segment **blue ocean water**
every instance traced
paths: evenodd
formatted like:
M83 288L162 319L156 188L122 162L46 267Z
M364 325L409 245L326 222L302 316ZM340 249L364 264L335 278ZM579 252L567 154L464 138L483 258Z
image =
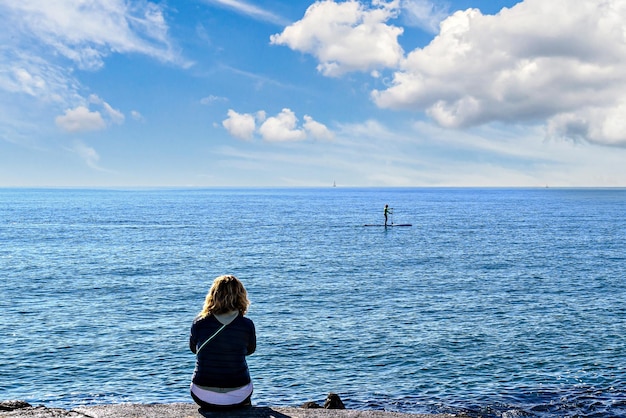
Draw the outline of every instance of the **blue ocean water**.
M190 402L188 388L195 358L188 348L188 330L214 277L227 273L237 275L246 284L252 304L249 314L257 326L258 351L248 359L255 386L255 405L296 406L308 400L322 402L328 392L337 392L349 408L415 412L461 412L484 417L626 416L626 189L322 189L108 190L2 189L0 197L0 399L20 399L60 407L121 402ZM362 227L382 222L382 208L387 203L394 208L394 223L412 223L412 227Z

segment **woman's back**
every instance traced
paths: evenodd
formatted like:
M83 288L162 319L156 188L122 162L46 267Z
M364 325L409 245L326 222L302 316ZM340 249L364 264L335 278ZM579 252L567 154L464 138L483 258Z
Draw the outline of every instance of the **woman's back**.
M196 365L192 381L197 385L206 387L223 388L239 387L250 383L250 377L245 357L253 353L256 348L255 326L251 320L241 315L238 315L229 323L209 342L203 347L197 355ZM223 323L218 320L214 314L203 318L199 317L195 319L191 329L190 344L191 351L195 353L199 347L222 327Z

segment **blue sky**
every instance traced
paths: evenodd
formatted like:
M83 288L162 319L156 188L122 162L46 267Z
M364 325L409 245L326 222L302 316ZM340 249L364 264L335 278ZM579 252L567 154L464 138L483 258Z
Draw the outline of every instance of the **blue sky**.
M626 3L622 0L394 0L390 1L212 0L0 0L0 16L5 28L0 35L0 187L98 187L331 186L423 186L626 187Z

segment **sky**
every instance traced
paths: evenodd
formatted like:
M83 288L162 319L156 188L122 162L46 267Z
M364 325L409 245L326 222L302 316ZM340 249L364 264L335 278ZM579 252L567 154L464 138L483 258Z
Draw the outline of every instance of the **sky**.
M321 0L0 0L0 187L331 187L455 187L626 187L626 0Z

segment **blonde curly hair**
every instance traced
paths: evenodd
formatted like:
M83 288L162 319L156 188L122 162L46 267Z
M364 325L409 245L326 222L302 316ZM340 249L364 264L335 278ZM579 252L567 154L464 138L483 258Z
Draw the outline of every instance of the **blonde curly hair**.
M222 314L233 311L238 311L242 316L246 313L250 303L247 296L247 291L239 279L232 275L222 275L215 279L205 299L203 308L199 315L203 318L213 314Z

